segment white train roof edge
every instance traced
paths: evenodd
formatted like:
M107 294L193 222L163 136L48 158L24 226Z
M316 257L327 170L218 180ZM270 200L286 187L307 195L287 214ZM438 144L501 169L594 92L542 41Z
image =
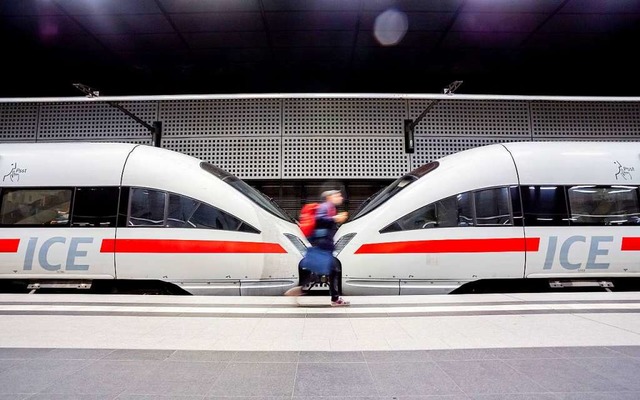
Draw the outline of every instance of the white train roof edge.
M543 142L509 143L502 144L512 155L517 167L521 184L556 184L560 185L581 184L640 184L640 142L614 142L564 141L562 142Z

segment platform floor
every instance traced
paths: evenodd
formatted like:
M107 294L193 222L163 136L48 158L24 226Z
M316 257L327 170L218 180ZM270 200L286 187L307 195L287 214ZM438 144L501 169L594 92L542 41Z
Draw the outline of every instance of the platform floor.
M0 399L279 399L416 400L435 399L640 399L640 293L591 293L373 297L352 297L350 308L330 308L326 297L205 297L0 294Z

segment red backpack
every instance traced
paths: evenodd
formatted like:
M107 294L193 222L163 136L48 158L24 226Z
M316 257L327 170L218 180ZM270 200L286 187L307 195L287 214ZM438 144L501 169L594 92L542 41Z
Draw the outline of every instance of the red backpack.
M300 213L299 225L304 235L308 238L312 236L314 232L316 223L316 213L320 203L308 203L303 206Z

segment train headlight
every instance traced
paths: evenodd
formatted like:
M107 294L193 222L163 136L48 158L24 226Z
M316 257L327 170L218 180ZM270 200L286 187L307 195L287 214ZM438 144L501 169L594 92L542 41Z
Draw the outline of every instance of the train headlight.
M302 255L303 257L306 253L307 249L307 247L302 240L298 237L292 234L286 233L284 233L284 234Z
M334 256L337 257L341 251L345 248L350 241L355 237L356 233L350 233L343 236L337 241L335 245Z

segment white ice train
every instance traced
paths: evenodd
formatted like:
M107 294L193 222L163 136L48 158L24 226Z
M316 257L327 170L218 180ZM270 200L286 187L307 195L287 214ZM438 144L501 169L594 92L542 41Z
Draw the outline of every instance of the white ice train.
M307 242L296 223L267 198L241 180L210 164L180 153L142 145L95 143L0 144L0 285L6 289L89 288L110 291L140 290L174 293L241 295L256 294L281 294L298 281L297 265Z
M529 142L491 145L460 152L425 165L400 178L365 203L349 222L343 225L336 235L338 256L343 266L343 286L345 294L420 294L470 291L499 282L507 289L512 285L540 284L547 287L627 285L640 275L640 214L638 186L640 182L640 142Z

